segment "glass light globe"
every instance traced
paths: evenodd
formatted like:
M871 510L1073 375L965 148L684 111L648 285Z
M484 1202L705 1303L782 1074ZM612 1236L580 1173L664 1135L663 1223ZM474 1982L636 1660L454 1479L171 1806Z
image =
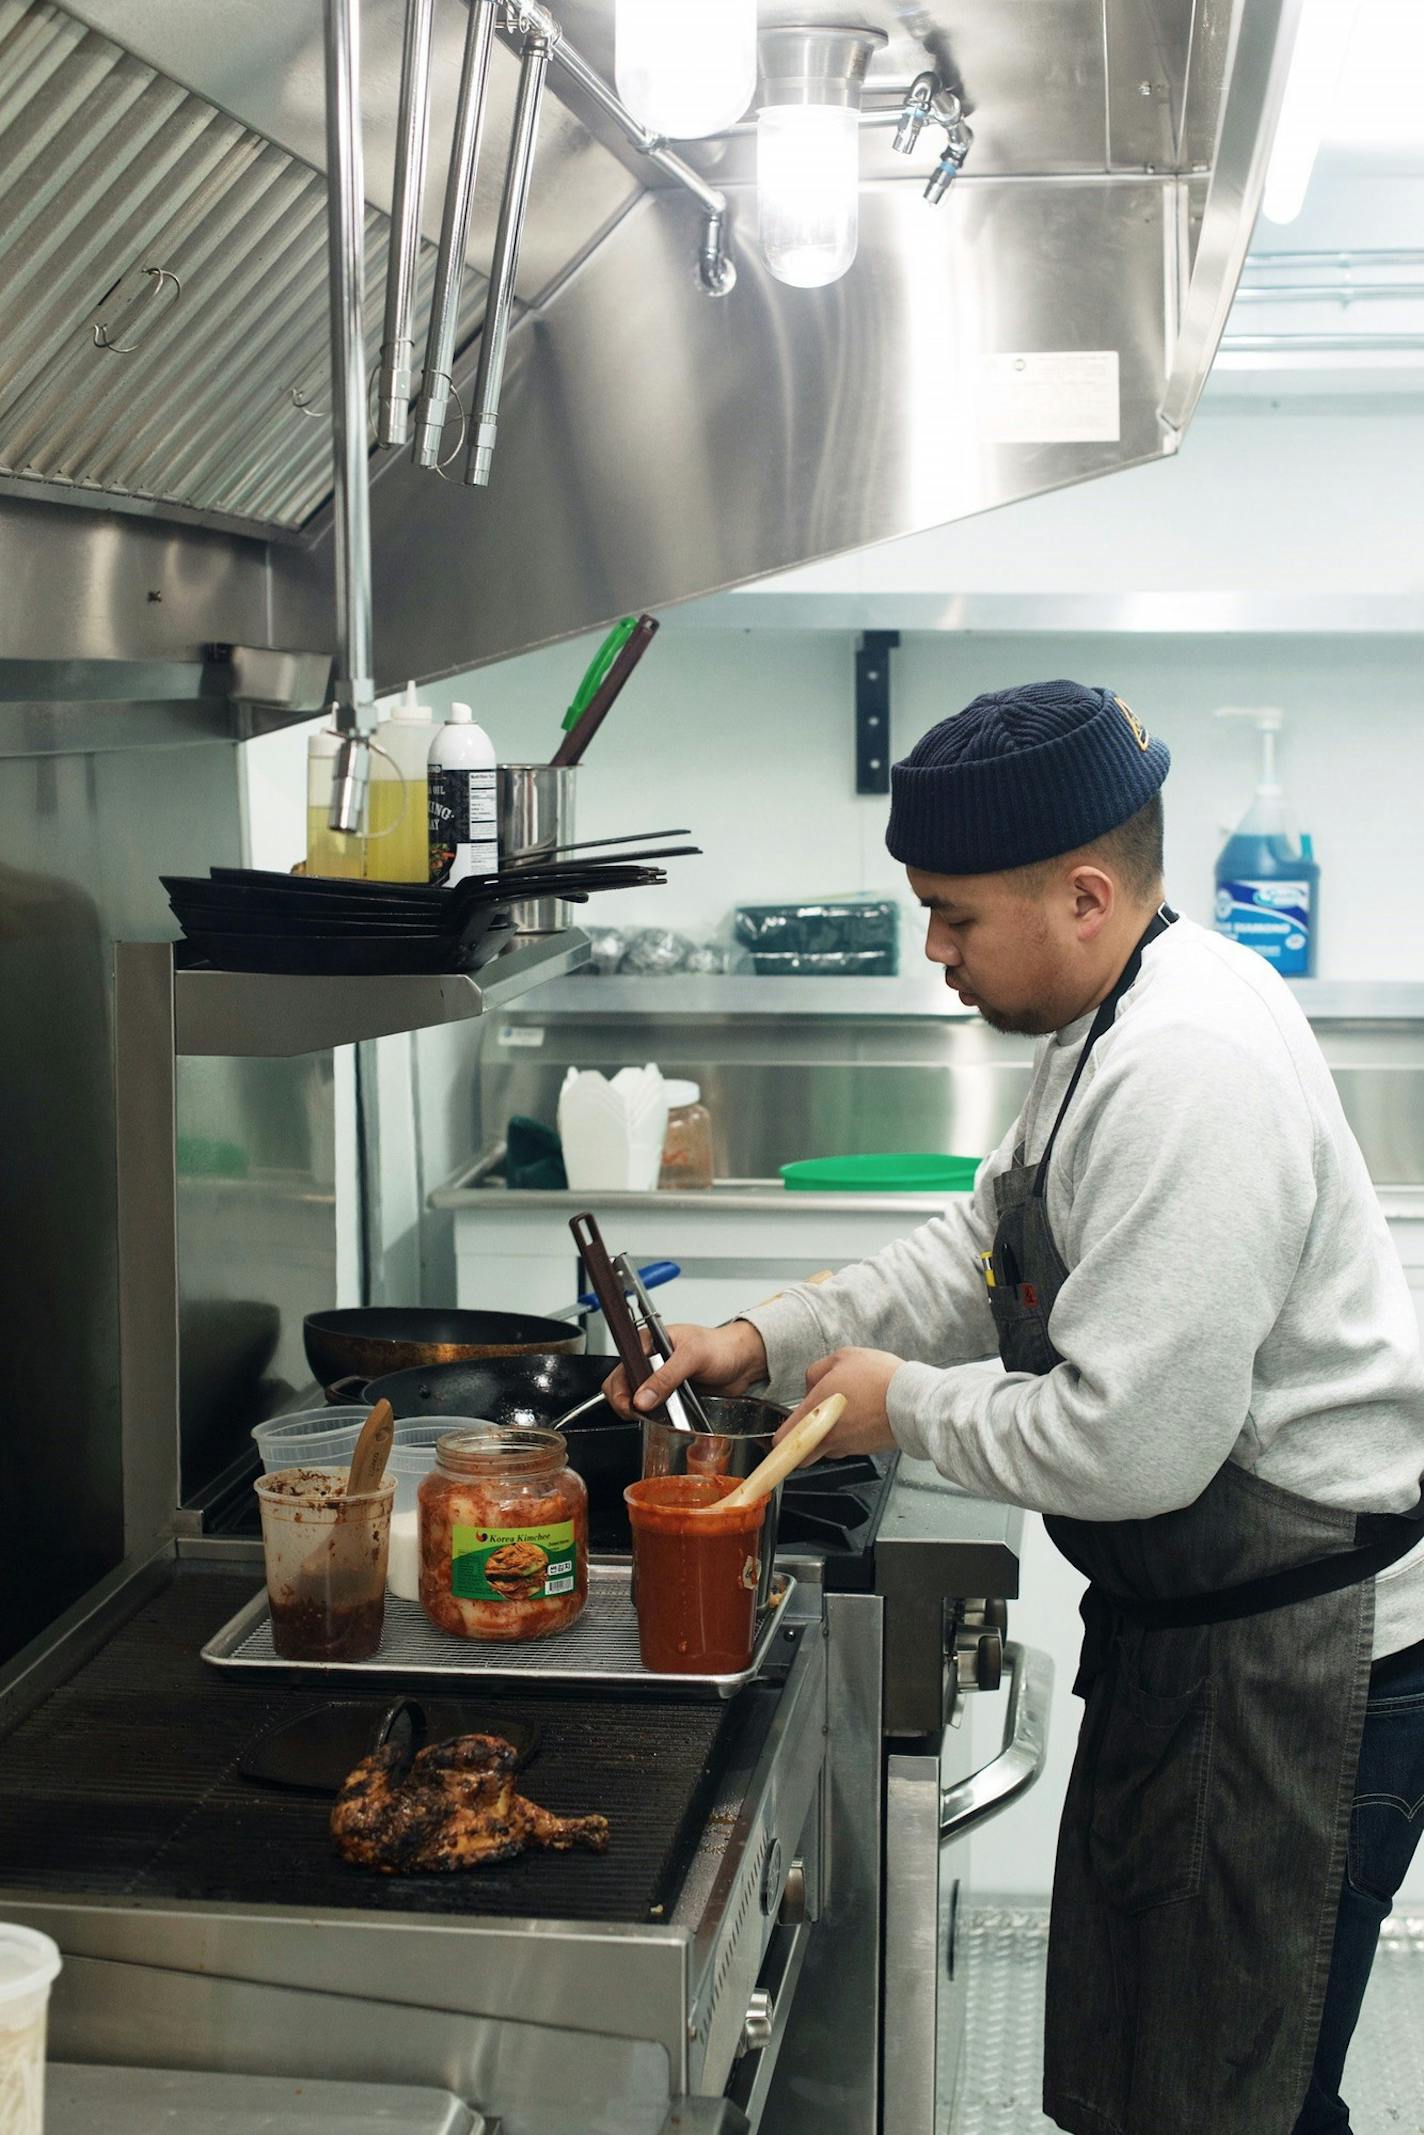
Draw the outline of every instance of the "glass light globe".
M784 283L805 288L824 286L840 278L850 267L857 252L859 213L859 119L855 109L809 104L787 104L763 108L757 122L757 178L761 246L771 272Z
M733 125L745 114L755 94L757 75L756 0L615 0L615 77L619 98L647 129L675 140L705 137Z

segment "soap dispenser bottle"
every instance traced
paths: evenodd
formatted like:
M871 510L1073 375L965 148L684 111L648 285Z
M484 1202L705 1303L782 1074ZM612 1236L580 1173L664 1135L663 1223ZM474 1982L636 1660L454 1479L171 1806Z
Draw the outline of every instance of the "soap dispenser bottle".
M1260 735L1261 755L1258 782L1252 803L1222 850L1216 865L1216 925L1219 932L1259 953L1285 977L1306 977L1314 974L1319 916L1319 868L1310 838L1298 834L1276 770L1276 739L1285 722L1280 708L1222 707L1217 717L1251 719Z

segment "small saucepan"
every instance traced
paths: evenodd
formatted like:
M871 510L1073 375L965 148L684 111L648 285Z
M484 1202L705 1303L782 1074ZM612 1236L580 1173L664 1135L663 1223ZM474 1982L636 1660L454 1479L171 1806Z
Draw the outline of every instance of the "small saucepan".
M624 1486L640 1478L642 1470L642 1425L622 1420L602 1399L601 1388L617 1362L608 1356L570 1356L558 1353L534 1353L398 1372L368 1382L360 1398L367 1401L389 1400L397 1419L440 1416L479 1417L505 1426L561 1427L569 1445L569 1462L601 1502L619 1500Z

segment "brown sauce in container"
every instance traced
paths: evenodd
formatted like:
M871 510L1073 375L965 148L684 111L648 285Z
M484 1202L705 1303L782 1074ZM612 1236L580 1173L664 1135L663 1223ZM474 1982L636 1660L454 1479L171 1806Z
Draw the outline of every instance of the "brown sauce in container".
M722 1515L697 1509L715 1505L738 1487L738 1479L722 1474L651 1477L624 1490L632 1528L635 1592L643 1666L655 1673L733 1674L744 1670L750 1662L755 1638L759 1546L766 1501Z

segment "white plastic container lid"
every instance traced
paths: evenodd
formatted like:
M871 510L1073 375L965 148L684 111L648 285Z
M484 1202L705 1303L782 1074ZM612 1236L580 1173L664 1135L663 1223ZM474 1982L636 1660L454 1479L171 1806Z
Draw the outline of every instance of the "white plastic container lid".
M308 745L308 759L335 759L339 753L343 737L334 727L322 727L309 736Z
M56 1943L44 1933L17 1924L0 1923L0 2013L8 2005L46 1992L62 1967L62 1955Z
M701 1090L698 1084L689 1080L668 1080L664 1083L669 1110L684 1108L696 1105L701 1102Z

